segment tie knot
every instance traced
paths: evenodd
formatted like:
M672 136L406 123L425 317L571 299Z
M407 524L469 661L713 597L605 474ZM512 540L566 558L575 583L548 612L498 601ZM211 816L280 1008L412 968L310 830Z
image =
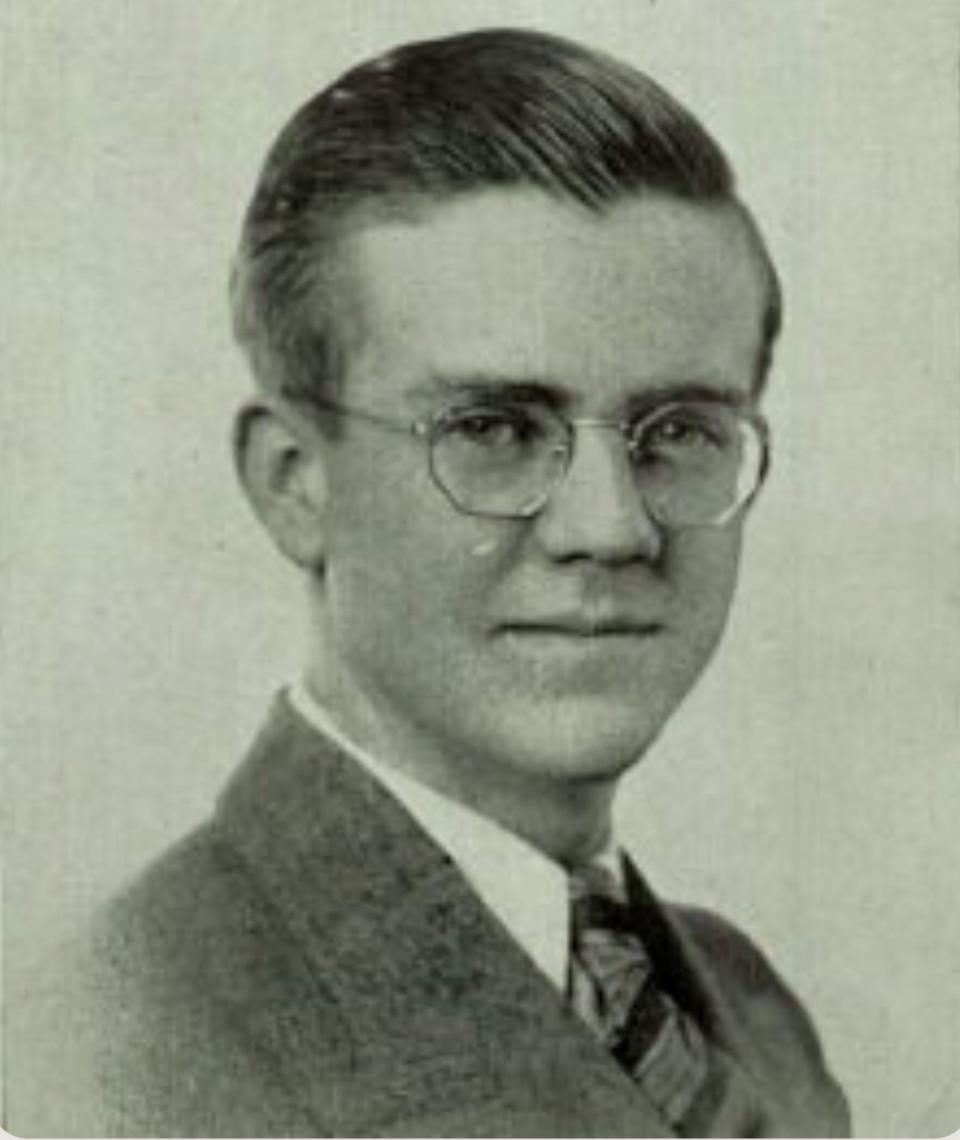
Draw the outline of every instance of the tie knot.
M612 868L605 863L593 862L576 866L571 870L569 878L571 897L575 902L578 898L592 896L603 897L622 904L626 903L626 895L620 878Z
M595 862L576 867L570 872L569 881L572 926L575 937L589 931L632 932L633 928L630 918L626 891L620 877L607 865Z

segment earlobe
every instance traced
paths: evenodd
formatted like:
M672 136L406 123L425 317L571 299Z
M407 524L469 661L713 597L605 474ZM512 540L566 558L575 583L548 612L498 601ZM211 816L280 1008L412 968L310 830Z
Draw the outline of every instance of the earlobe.
M241 409L236 418L233 436L234 457L238 477L256 514L282 553L303 569L316 572L322 569L324 553L324 518L326 498L326 482L321 451L316 433L295 419L294 414L262 397L250 402Z

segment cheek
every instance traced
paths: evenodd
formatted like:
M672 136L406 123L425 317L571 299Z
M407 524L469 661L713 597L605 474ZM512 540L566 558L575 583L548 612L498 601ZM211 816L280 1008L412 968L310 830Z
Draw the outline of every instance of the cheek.
M674 588L676 601L681 610L681 619L697 640L714 641L723 629L736 585L742 542L742 526L732 525L724 528L683 531L676 536L668 561L667 572Z
M454 627L474 628L481 622L502 561L502 539L490 522L457 513L422 472L405 473L372 492L364 487L353 495L340 494L331 512L327 565L328 601L340 624L350 623L343 633L364 631L364 640L375 640L392 656L414 651L421 642L433 643L441 652L447 647L440 644Z

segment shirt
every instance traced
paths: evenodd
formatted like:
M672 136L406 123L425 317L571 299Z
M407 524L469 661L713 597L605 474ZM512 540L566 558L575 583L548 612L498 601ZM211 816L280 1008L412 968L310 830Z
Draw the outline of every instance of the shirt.
M529 843L488 818L379 759L353 742L336 724L328 710L315 700L301 680L288 687L289 701L303 719L360 764L403 805L428 836L452 857L474 890L539 969L560 991L566 990L569 929L569 896L566 870ZM598 858L610 867L618 865L617 846L610 842Z

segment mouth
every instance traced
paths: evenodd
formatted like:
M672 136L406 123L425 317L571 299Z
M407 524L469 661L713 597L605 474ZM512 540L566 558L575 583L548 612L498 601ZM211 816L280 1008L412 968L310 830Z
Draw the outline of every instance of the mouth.
M634 697L638 678L650 676L650 669L657 667L666 626L658 621L577 612L541 618L510 621L500 625L497 635L507 668L521 668L522 674L516 678L518 684L534 683L539 694L568 699L588 696L606 701L623 699L625 692Z
M501 632L514 636L536 638L552 638L578 640L602 640L646 638L659 633L663 628L660 622L613 618L593 618L588 615L571 615L562 617L508 623L500 627Z

